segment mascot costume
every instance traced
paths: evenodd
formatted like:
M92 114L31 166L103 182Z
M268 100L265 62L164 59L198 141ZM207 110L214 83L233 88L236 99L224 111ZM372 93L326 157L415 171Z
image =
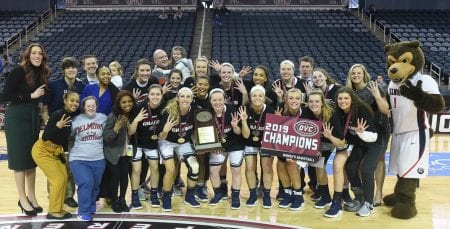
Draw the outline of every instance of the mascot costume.
M428 173L429 152L430 134L431 130L428 123L428 114L440 112L444 107L444 100L439 91L437 82L430 75L424 75L420 72L424 65L424 55L419 46L419 41L407 41L385 46L385 50L387 55L387 65L388 75L391 80L388 89L389 100L392 112L393 126L393 130L390 154L389 171L398 177L393 193L383 198L385 205L392 206L391 215L396 218L407 219L414 217L417 213L415 205L416 191L419 179L425 177Z

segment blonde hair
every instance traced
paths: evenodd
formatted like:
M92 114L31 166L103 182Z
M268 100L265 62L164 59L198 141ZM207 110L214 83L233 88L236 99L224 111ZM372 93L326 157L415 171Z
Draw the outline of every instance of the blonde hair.
M233 65L231 63L225 62L226 63L222 63L220 66L219 75L220 75L222 68L226 67L230 67L232 70L233 74L235 73L235 69Z
M111 68L111 66L116 67L118 71L120 76L123 76L123 69L119 62L118 61L114 61L109 64L109 68Z
M296 94L300 95L300 101L303 101L303 94L300 89L296 88L293 88L289 89L286 93L285 97L284 112L282 113L287 114L289 113L287 113L289 109L288 105L287 100L289 94ZM301 107L299 107L299 110L301 110Z
M327 85L331 85L336 83L336 81L331 77L330 76L328 72L323 68L317 67L318 68L314 68L312 72L313 73L317 71L321 73L326 77L326 81Z
M170 100L169 101L166 106L163 110L163 112L167 112L169 116L170 117L175 118L179 123L180 119L180 109L178 103L178 98L182 92L188 92L192 97L193 95L193 94L192 90L186 87L182 87L178 92L176 97Z
M324 94L323 93L320 89L314 89L308 94L308 98L309 98L313 95L319 95L322 103L321 111L322 121L325 122L329 122L332 116L333 112L333 108L327 103L326 103Z
M205 62L207 67L207 76L209 80L210 74L210 69L208 65L209 63L208 59L204 56L201 56L199 57L195 60L194 67L193 76L195 81L197 81L198 77L196 71L195 72L196 68L198 62Z
M295 66L294 62L290 60L283 60L280 64L280 68L282 64L283 65L289 65L294 71Z
M353 89L355 89L351 80L351 75L353 70L358 67L362 69L364 74L363 81L366 85L371 79L371 77L364 65L360 64L355 64L353 65L352 65L348 72L346 83L346 87Z

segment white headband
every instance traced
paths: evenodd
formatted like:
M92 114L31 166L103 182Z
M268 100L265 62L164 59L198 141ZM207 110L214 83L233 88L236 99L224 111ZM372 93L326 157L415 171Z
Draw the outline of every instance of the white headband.
M252 87L250 91L250 94L253 94L254 91L259 90L265 95L265 88L260 85L256 85Z
M222 68L227 66L231 68L232 68L232 72L234 73L235 72L235 68L234 67L231 63L225 62L226 63L222 63L220 67L221 70Z
M177 94L178 97L181 93L182 92L187 92L192 95L193 95L193 93L191 89L187 87L183 87L180 89L179 90Z
M211 90L209 94L209 97L211 97L213 93L219 92L223 94L225 97L225 92L223 90L219 88L215 88Z

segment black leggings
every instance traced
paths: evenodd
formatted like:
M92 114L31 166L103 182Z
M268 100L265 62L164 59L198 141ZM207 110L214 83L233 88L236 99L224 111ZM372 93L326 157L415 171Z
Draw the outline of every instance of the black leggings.
M345 170L347 174L350 183L352 187L362 187L364 194L364 200L370 203L373 203L374 191L374 173L380 156L383 152L383 147L381 141L377 141L373 143L360 142L354 145L353 149L349 157L346 162L345 166Z
M110 198L115 199L118 197L118 193L119 185L120 183L120 193L119 197L124 199L128 184L128 173L130 166L129 156L121 156L116 166L107 160L106 161L106 167L110 174L109 193Z

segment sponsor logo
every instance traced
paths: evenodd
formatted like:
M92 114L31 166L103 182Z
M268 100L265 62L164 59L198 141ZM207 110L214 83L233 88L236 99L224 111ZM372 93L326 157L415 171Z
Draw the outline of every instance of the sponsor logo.
M424 168L418 168L417 170L418 174L423 174L424 172Z
M314 123L303 120L298 122L297 121L294 125L294 128L295 132L301 136L307 137L311 137L319 133L320 129L319 126Z

